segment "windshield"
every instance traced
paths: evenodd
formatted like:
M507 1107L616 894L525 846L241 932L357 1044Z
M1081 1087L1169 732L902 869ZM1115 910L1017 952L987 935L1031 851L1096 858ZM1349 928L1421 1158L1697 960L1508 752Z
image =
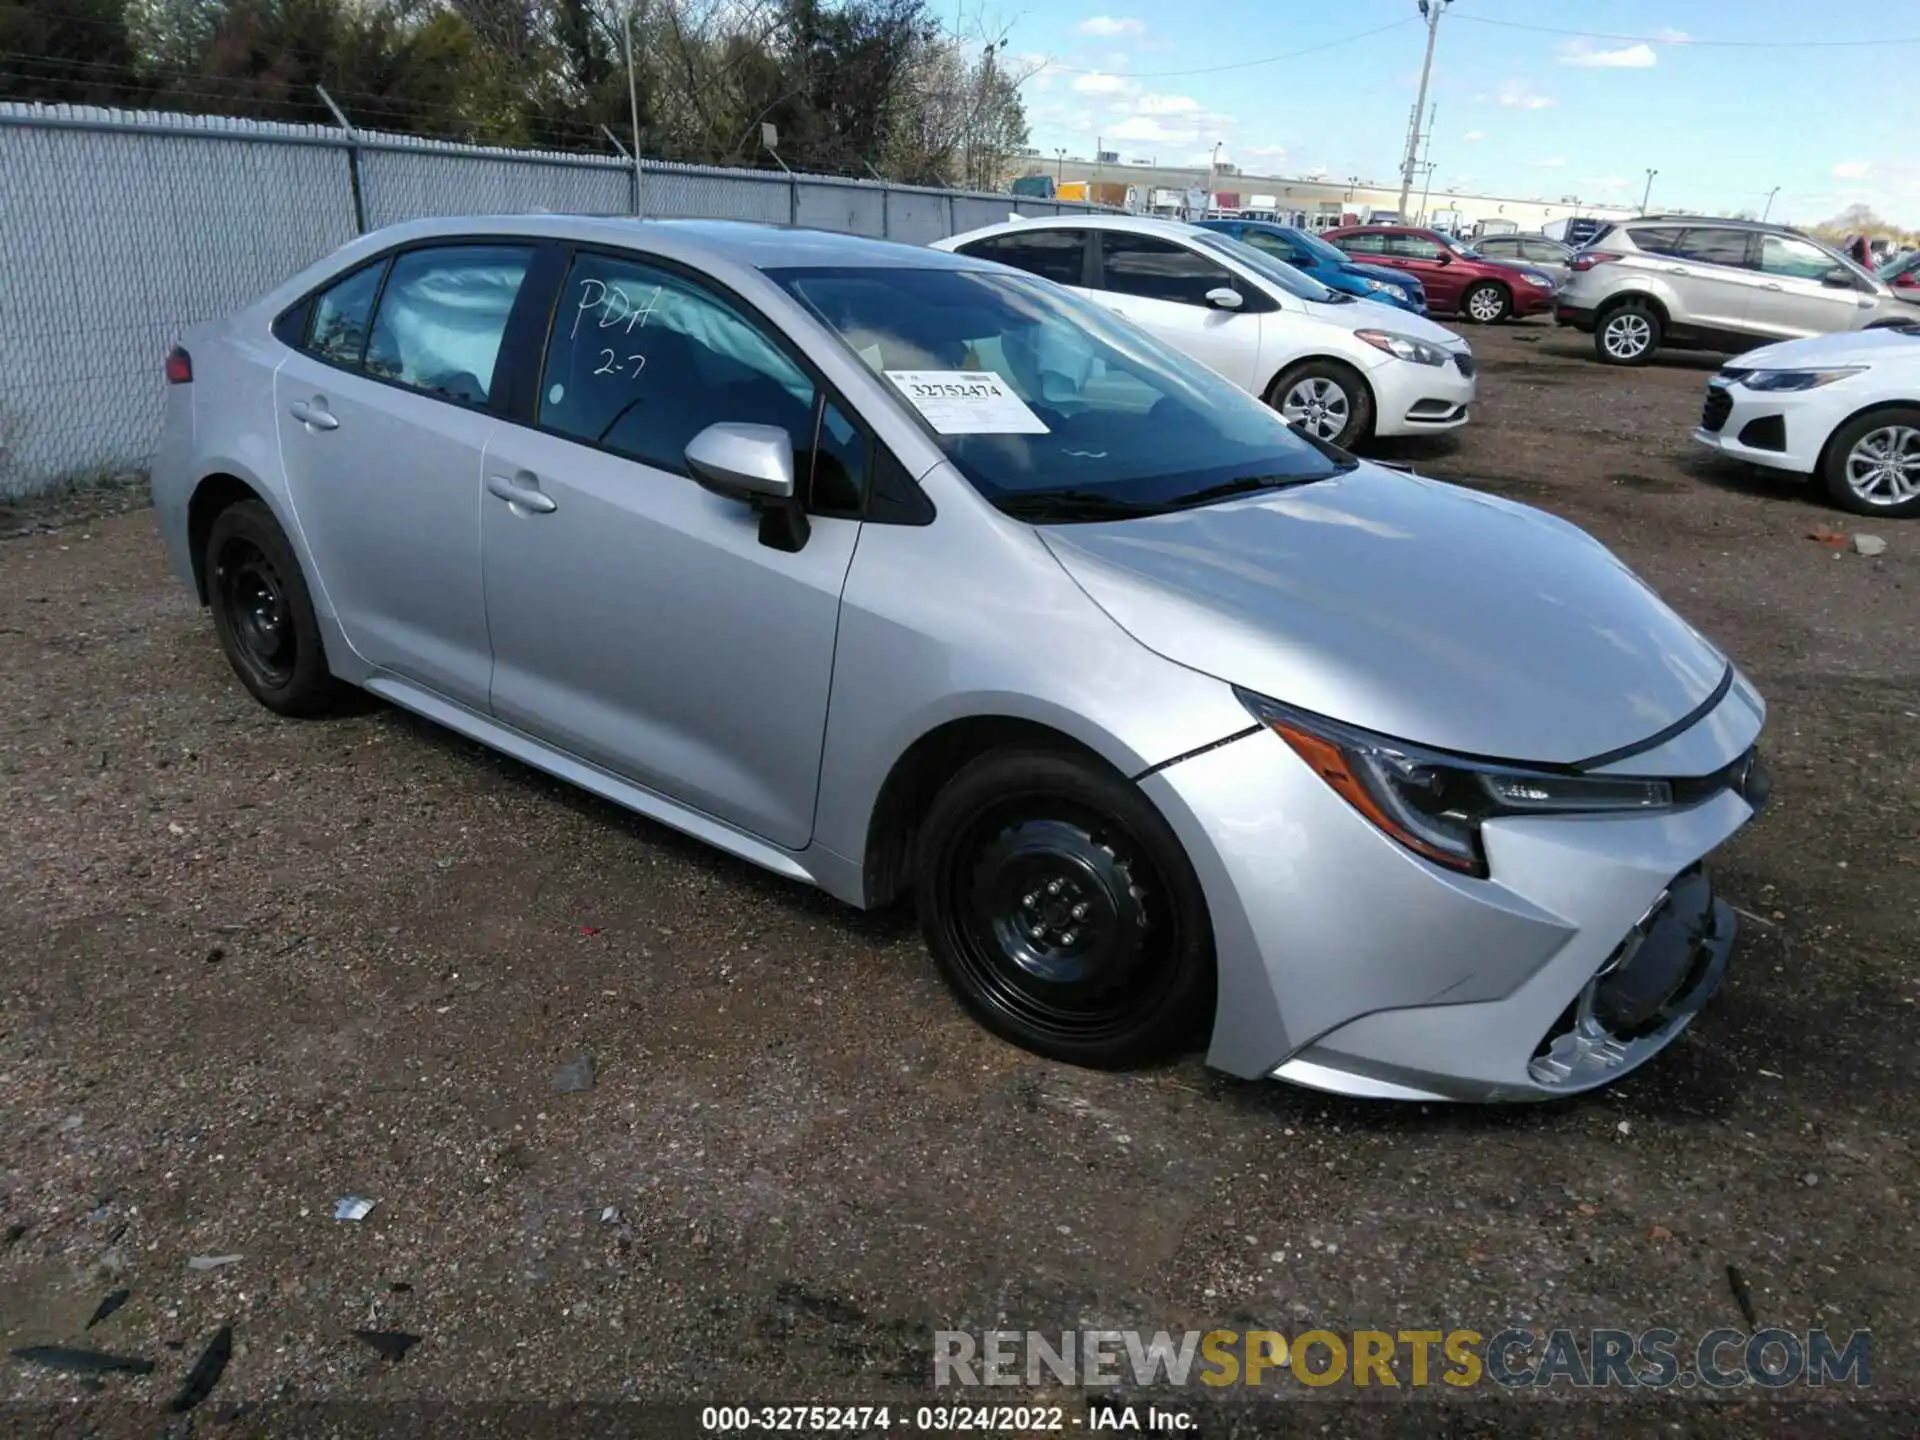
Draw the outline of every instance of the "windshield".
M953 464L982 495L1008 514L1035 521L1095 520L1150 514L1261 489L1318 480L1354 467L1350 456L1300 436L1263 403L1116 317L1052 284L1025 276L971 270L837 267L773 270L768 275L815 314L872 370L886 379Z
M1482 258L1477 250L1451 237L1442 235L1441 240L1455 254L1465 258L1474 259Z
M1346 303L1351 297L1332 290L1293 266L1228 235L1196 228L1193 236L1206 246L1228 256L1296 298L1322 303Z

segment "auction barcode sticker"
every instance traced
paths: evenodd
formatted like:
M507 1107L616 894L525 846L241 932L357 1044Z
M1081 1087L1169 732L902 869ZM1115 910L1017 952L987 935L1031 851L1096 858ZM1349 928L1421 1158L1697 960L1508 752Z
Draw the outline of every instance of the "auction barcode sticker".
M1048 427L996 373L978 371L886 371L885 375L941 435L994 434L1049 434Z

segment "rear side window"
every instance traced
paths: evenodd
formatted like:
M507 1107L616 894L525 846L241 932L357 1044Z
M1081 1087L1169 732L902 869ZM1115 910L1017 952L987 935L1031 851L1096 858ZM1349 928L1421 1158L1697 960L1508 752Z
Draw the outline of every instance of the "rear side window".
M527 246L458 245L407 251L396 258L380 298L366 352L367 374L462 404L481 406L487 402L507 321L534 252Z
M349 368L359 369L366 348L374 305L387 264L383 261L353 273L316 297L313 310L313 320L305 349L329 363Z
M1732 267L1745 267L1748 262L1748 232L1717 227L1690 227L1683 231L1674 254L1680 258L1700 263Z
M1628 231L1637 249L1647 253L1666 255L1677 254L1681 233L1679 227L1643 227Z
M1084 285L1084 230L1044 228L992 236L960 248L960 253L1009 265L1054 282L1074 286Z
M1103 276L1100 288L1108 292L1197 306L1205 305L1207 292L1217 288L1235 288L1233 277L1223 267L1185 247L1157 237L1106 230L1100 234Z

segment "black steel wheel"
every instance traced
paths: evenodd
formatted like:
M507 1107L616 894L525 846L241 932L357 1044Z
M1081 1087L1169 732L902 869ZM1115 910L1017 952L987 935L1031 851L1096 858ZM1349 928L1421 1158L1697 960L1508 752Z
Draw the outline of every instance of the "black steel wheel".
M257 499L234 504L216 516L208 534L204 563L208 600L220 644L237 676L259 702L284 715L312 715L328 709L335 694L309 592L294 555L270 510Z
M1189 1041L1212 999L1212 939L1199 886L1179 844L1150 802L1122 778L1066 754L1024 749L990 753L964 768L938 795L922 827L916 860L916 886L923 929L944 977L972 1014L994 1032L1034 1052L1079 1064L1114 1067L1154 1059Z

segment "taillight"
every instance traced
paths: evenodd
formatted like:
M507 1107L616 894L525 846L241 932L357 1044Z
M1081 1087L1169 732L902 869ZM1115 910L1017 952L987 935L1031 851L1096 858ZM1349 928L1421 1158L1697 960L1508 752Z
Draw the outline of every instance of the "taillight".
M191 356L184 348L177 346L168 351L165 361L165 373L168 384L189 384L193 379Z
M1600 264L1621 259L1621 255L1604 252L1583 252L1573 257L1569 267L1572 272L1581 273L1590 270Z

